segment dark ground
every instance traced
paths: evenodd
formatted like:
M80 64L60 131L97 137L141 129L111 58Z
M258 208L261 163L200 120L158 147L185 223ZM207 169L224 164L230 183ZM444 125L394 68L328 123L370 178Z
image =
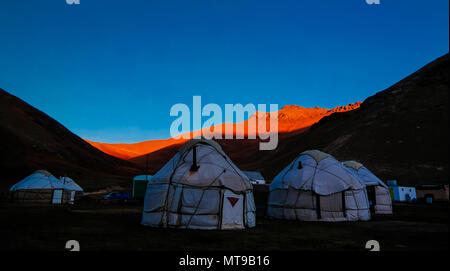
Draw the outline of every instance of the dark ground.
M168 251L173 250L181 251L226 250L250 251L289 250L364 250L365 242L372 239L380 241L381 250L449 250L449 204L421 205L395 204L393 216L376 216L370 222L332 223L302 222L273 220L258 217L256 228L240 231L213 231L157 229L140 226L141 205L106 205L92 204L76 207L72 210L62 206L44 206L15 204L2 202L0 206L0 222L1 250L64 250L66 241L73 239L80 241L81 250L154 250Z

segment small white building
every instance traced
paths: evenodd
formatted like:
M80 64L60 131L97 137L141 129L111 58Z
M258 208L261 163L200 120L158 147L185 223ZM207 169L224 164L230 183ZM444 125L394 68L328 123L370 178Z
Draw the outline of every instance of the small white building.
M415 201L417 200L416 191L417 190L413 187L397 186L391 186L393 187L389 187L392 192L392 195L394 199L394 201L404 202L408 202Z

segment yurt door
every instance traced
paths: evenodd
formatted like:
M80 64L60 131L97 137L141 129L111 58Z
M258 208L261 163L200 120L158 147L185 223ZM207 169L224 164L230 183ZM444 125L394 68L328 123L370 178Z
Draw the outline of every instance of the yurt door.
M52 203L55 204L61 204L62 200L62 198L63 190L53 190L53 194Z
M244 228L244 224L243 219L244 214L243 209L244 205L244 199L243 195L238 195L228 190L224 190L223 201L222 219L222 223L221 228L224 229L239 229Z
M75 197L75 191L71 191L70 196L70 202L73 204Z

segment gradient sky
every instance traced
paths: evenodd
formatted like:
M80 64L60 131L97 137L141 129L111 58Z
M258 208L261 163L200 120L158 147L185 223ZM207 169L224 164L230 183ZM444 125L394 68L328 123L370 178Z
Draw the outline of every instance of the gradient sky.
M143 1L117 0L81 0L81 5L67 5L64 0L0 0L0 87L43 111L83 138L104 142L132 142L169 137L170 124L175 118L168 113L174 103L185 103L192 106L192 95L201 95L204 103L235 103L296 104L301 106L330 108L364 99L388 87L434 59L448 52L449 44L449 0L381 0L381 5L367 5L365 0L292 0L288 1L242 0L147 0Z

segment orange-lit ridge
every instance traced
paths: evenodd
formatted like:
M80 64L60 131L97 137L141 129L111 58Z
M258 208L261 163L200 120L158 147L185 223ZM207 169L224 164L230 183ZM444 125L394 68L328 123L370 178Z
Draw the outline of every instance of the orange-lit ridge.
M361 102L356 103L337 107L330 109L325 109L317 107L313 108L306 108L295 105L287 105L277 112L278 114L278 133L287 133L305 129L316 123L321 119L334 113L350 111L360 107ZM126 160L154 152L172 145L184 143L188 139L180 139L170 138L162 140L152 140L135 143L101 143L92 141L85 139L84 140L96 148L110 155ZM256 134L256 127L249 127L249 120L247 120L240 124L244 124L245 138L250 134ZM190 132L191 136L196 136L208 130L213 131L218 131L217 126L206 128L199 131ZM270 118L277 114L273 113L266 113L256 112L249 119L259 118L260 114L267 114L267 126ZM222 123L222 131L225 131L225 123ZM237 124L232 124L234 132Z

